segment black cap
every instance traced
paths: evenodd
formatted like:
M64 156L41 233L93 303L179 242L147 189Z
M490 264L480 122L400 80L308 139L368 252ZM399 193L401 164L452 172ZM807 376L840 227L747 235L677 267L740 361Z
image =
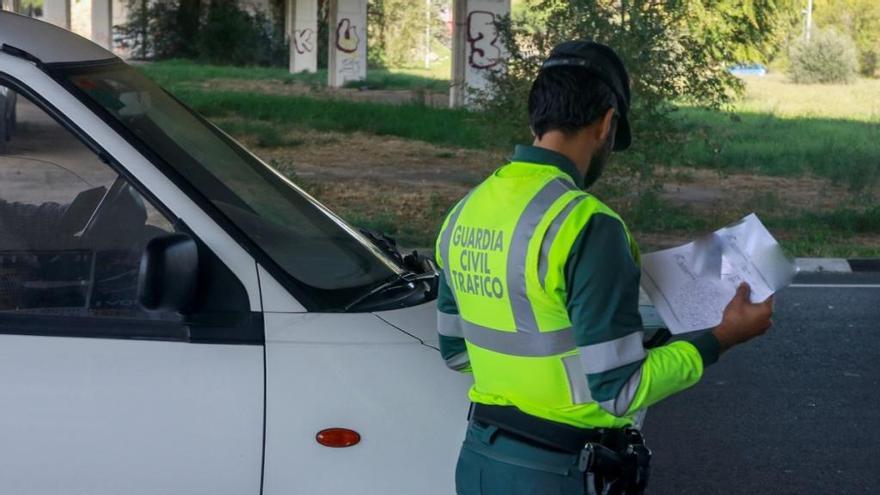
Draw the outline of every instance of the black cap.
M631 131L628 119L628 112L630 105L630 84L627 72L621 59L610 47L593 41L583 40L563 42L554 48L542 66L542 70L550 67L565 66L584 67L592 75L608 86L615 95L617 100L617 109L619 118L615 137L614 150L619 151L627 149L631 143Z

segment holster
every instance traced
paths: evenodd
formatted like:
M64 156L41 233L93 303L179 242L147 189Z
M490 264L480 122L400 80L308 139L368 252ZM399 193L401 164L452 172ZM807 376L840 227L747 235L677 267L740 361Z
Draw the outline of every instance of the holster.
M602 443L587 443L581 452L579 460L579 469L588 475L587 479L592 493L603 495L641 495L645 492L650 476L650 462L652 453L645 445L644 440L640 432L635 429L626 429L625 445L606 445Z

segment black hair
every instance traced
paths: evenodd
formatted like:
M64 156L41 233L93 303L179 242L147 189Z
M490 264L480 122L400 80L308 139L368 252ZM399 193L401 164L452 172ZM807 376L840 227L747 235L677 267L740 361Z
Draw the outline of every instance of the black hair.
M582 128L592 124L604 116L609 108L617 108L616 96L608 86L583 68L571 66L557 66L543 69L532 84L528 100L529 124L536 137L540 138L549 131L558 130L571 135Z

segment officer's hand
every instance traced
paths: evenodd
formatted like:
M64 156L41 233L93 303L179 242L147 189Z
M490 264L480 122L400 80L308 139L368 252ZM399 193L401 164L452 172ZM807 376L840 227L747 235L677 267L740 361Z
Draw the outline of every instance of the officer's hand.
M738 288L735 295L724 311L721 324L712 331L720 344L722 352L735 345L743 343L753 338L764 334L772 324L771 318L773 311L773 297L771 296L764 302L756 304L750 303L750 294L751 290L748 284L742 283Z

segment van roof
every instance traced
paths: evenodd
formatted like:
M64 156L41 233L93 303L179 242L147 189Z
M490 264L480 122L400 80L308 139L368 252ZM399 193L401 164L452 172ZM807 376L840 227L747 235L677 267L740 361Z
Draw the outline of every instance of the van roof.
M0 11L0 47L7 46L21 50L33 56L44 64L86 62L117 58L113 53L85 38L49 23L6 11Z

